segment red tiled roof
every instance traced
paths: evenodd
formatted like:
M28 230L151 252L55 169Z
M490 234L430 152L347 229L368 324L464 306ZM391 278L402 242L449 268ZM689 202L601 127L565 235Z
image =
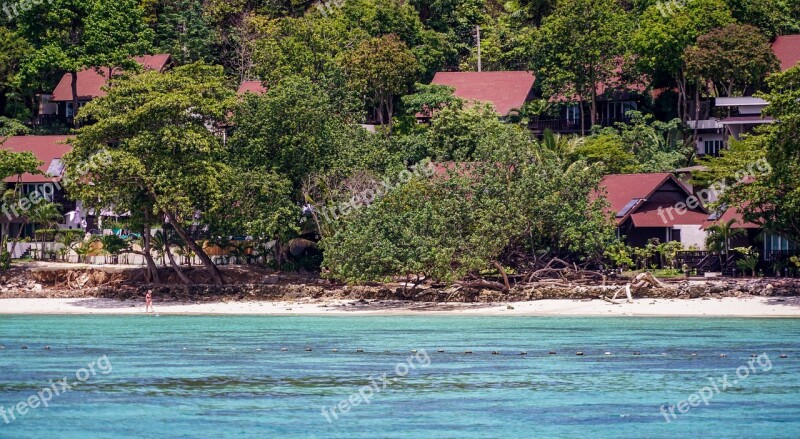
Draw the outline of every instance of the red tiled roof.
M90 100L96 97L104 96L106 93L101 89L107 84L109 72L107 67L101 67L100 72L95 68L90 68L82 70L77 73L77 91L79 100ZM149 70L163 71L168 64L171 58L169 54L157 54L155 55L145 55L132 58L144 69ZM51 102L67 102L72 101L72 91L71 87L72 73L65 73L52 93ZM116 74L119 70L115 68L114 73Z
M71 146L64 143L71 136L59 135L50 135L48 136L13 136L8 138L0 147L1 148L15 152L32 152L40 161L45 162L38 169L46 174L54 159L60 159L71 150ZM26 173L21 176L21 182L26 183L41 183L61 179L60 175L55 176L37 175ZM18 181L15 175L4 180L8 183L14 183Z
M707 213L696 210L685 210L681 215L675 208L674 204L665 203L645 202L630 216L635 227L653 228L670 227L677 225L695 225L702 226L708 217Z
M239 94L243 94L248 92L253 93L259 95L263 94L267 92L267 87L265 87L261 81L242 81L239 88L237 92Z
M638 174L614 174L605 176L599 186L600 190L606 192L605 197L610 205L606 213L615 215L616 226L622 225L628 218L632 218L636 227L671 227L675 225L690 224L702 225L708 215L703 208L689 210L680 216L674 209L668 212L663 209L675 208L675 204L659 203L648 201L651 196L668 181L672 181L684 190L687 199L692 195L685 186L670 173L642 173ZM660 206L662 209L661 213L657 210Z
M498 114L505 116L513 109L521 107L526 101L535 81L534 75L526 71L494 71L490 72L436 72L431 84L445 85L455 88L454 95L466 100L486 102L492 103Z
M163 72L168 65L171 58L171 54L164 54L146 55L134 57L134 61L138 63L145 70L154 70L159 72Z
M800 34L788 35L778 36L772 46L773 51L781 64L781 71L785 71L800 63Z
M672 175L668 173L645 173L641 174L618 174L606 175L601 182L599 186L606 191L606 198L610 205L609 210L615 214L619 212L633 199L645 199L666 181Z
M717 224L724 224L734 218L735 222L731 227L734 229L761 229L760 225L750 222L744 222L743 217L739 210L739 209L732 207L726 210L718 219L712 221L707 218L702 228L707 228L712 225Z

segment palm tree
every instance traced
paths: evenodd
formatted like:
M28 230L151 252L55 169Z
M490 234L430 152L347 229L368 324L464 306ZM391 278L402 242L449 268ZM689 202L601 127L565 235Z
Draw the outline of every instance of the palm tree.
M116 235L112 234L110 235L103 235L100 239L102 246L103 253L107 256L111 256L112 260L112 263L118 263L118 254L124 250L129 249L129 242Z
M57 227L58 223L64 218L59 211L60 207L57 203L49 202L40 204L36 204L27 215L29 222L35 225L39 225L45 228ZM42 232L42 248L41 253L42 259L44 258L45 248L46 234Z
M744 234L746 230L739 228L732 228L736 223L736 219L732 219L724 223L718 223L708 227L707 229L708 233L706 240L706 246L709 251L717 251L720 255L720 263L722 266L722 255L728 255L730 248L730 241L737 236Z
M67 256L75 244L80 241L82 235L80 231L74 230L63 230L55 236L55 241L61 245L61 247L58 251L61 256L62 261L67 261Z
M573 162L572 157L577 150L585 143L585 138L577 136L567 136L553 133L550 129L545 129L542 140L540 144L543 150L549 151L557 157L561 163L567 166Z
M166 261L165 254L168 243L168 238L162 230L157 230L153 235L150 240L151 249L155 250L164 267L167 267Z

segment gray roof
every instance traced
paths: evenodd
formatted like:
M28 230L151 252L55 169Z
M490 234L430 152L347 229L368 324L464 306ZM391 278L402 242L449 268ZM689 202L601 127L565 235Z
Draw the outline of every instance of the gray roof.
M715 105L718 107L748 106L764 106L768 105L768 102L762 99L754 97L719 97L715 99Z

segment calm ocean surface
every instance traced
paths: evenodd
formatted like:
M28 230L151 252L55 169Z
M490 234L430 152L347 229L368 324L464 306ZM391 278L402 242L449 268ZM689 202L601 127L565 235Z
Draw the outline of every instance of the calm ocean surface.
M74 387L20 416L8 423L0 415L0 438L264 438L279 437L338 438L702 438L800 438L800 319L771 319L456 317L76 316L0 316L0 404L5 411L30 398L65 376ZM668 423L658 407L684 401L704 387L713 392L707 405L700 401ZM724 374L731 387L722 391ZM95 360L94 373L86 366ZM720 392L712 391L710 377ZM371 397L369 405L359 396Z

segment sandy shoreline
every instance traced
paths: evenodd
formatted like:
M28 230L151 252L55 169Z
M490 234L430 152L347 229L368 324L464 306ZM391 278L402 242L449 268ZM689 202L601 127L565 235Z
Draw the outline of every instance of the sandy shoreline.
M333 316L364 315L372 316L393 315L454 315L477 316L630 316L735 317L800 317L800 297L742 297L738 298L704 299L638 299L631 303L613 304L598 300L547 300L507 303L436 303L380 301L364 303L349 300L321 302L238 302L194 303L154 303L157 314L170 315L329 315ZM99 298L35 299L16 298L12 299L0 299L0 314L24 314L131 315L144 313L144 304L139 301L120 301Z

